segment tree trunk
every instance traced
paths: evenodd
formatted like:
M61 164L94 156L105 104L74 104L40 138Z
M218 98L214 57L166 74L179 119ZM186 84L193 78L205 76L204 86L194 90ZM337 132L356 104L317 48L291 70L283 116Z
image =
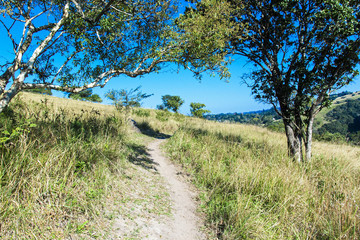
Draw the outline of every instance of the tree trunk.
M302 161L301 146L301 135L298 131L294 131L293 127L288 122L284 121L285 128L288 146L288 153L289 157L293 158L294 160L295 161L300 163Z
M311 116L310 118L307 126L305 146L305 158L307 162L311 161L312 145L312 138L313 128L314 116Z
M8 105L12 99L13 98L15 97L18 92L15 90L13 91L12 91L5 93L0 96L0 113L3 112L3 111Z

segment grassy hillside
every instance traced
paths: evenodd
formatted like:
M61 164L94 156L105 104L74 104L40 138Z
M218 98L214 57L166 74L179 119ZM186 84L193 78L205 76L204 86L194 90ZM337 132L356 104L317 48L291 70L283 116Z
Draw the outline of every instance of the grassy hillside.
M325 108L321 111L319 113L316 118L317 129L318 128L319 128L324 124L328 122L325 119L325 115L330 112L335 108L342 105L346 104L346 100L359 100L360 98L360 91L356 92L339 97L334 99L330 107L329 108Z
M112 106L108 106L32 94L23 94L21 99L12 102L10 110L0 115L0 155L0 239L62 239L70 237L74 239L107 239L111 237L110 224L118 214L133 222L135 212L130 209L141 208L144 202L156 203L147 211L157 214L168 214L169 205L165 190L160 187L157 175L152 179L145 179L144 173L148 168L145 161L139 162L145 150L144 146L151 138L146 136L170 137L165 148L171 158L182 165L192 176L195 184L201 189L201 205L207 216L208 224L216 230L219 239L359 239L360 231L358 206L360 201L360 147L315 142L312 162L300 165L291 161L287 156L285 134L271 132L264 128L248 125L220 123L186 117L180 114L139 108L133 110L132 117L143 134L135 132L126 120L126 116L115 111ZM135 233L128 239L137 239Z
M283 134L271 132L265 129L254 126L235 124L224 124L206 121L195 121L182 126L168 142L167 149L171 158L180 163L195 177L195 182L204 192L202 199L202 206L208 214L208 222L217 229L219 239L359 239L360 231L358 204L360 200L360 148L343 145L336 145L314 142L314 157L311 163L300 165L289 160L286 153L286 140Z
M133 131L124 116L115 111L114 107L29 93L25 93L12 102L10 108L0 116L0 239L107 239L111 231L111 223L117 215L135 216L131 209L140 208L145 201L156 202L147 210L155 214L163 214L169 206L166 202L165 190L158 186L159 176L152 174L150 179L146 178L138 159L146 159L144 145L149 139ZM161 196L162 201L154 201Z
M360 91L355 93L347 92L342 92L338 94L333 94L329 96L333 101L330 107L322 109L315 119L314 126L314 138L318 140L341 143L346 142L351 143L356 145L360 145L360 127L357 126L360 124ZM206 118L210 120L214 120L222 122L234 122L262 126L266 127L271 130L280 132L284 132L284 126L280 116L276 113L274 109L269 109L267 110L244 113L235 113L221 114L207 115Z

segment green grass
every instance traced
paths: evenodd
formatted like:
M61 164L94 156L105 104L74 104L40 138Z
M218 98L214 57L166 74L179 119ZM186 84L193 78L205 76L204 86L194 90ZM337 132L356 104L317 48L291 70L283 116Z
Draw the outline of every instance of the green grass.
M195 178L195 184L205 191L202 196L202 206L208 217L208 223L217 229L219 239L358 239L360 235L359 215L358 206L360 199L359 185L360 181L360 172L353 155L360 157L360 149L342 145L343 150L335 153L336 145L315 143L314 157L311 163L300 165L293 162L286 156L286 141L282 134L273 133L263 129L247 125L225 124L201 121L194 121L183 126L169 141L167 145L167 150L172 159L182 164ZM327 153L327 148L332 148L331 152Z
M139 177L144 175L134 161L147 150L142 143L150 140L133 133L125 117L115 111L113 107L26 93L19 99L12 102L10 108L0 116L0 239L62 239L71 237L89 239L106 239L108 234L112 232L111 224L119 213L119 207L131 194L133 202L137 199L136 191L144 186L142 198L151 198L153 193L161 195L164 190L154 191L145 180ZM149 211L164 212L165 204L160 202L161 206L154 205Z

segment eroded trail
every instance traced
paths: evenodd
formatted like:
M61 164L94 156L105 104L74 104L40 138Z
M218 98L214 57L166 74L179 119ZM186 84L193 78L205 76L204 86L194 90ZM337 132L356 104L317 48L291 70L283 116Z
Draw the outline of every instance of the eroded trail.
M202 220L197 212L196 196L196 192L192 190L192 186L186 182L184 177L180 173L176 166L171 163L164 155L160 147L161 143L166 140L160 139L156 139L147 146L146 158L146 162L151 164L152 168L146 168L139 166L138 170L141 171L141 183L145 182L150 183L146 186L142 186L141 190L137 187L130 187L128 201L124 202L119 212L120 216L115 221L115 232L112 234L111 239L147 239L155 240L159 239L174 240L200 240L207 239L206 235L200 230L204 225ZM166 214L166 209L169 209L170 214ZM148 192L145 188L151 188ZM140 159L144 160L143 155ZM134 182L133 178L130 182Z

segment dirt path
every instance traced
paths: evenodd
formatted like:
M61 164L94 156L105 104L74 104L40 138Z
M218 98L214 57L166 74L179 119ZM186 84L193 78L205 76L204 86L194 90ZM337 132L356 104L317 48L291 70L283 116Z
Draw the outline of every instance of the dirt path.
M143 177L149 179L146 181L158 184L156 190L162 188L164 192L168 193L166 197L162 196L159 200L156 199L150 202L145 202L140 205L127 205L125 208L136 209L132 211L128 211L115 221L116 235L113 239L148 239L155 240L159 239L174 240L200 240L207 239L205 235L200 229L203 225L203 222L197 213L196 194L192 189L190 184L186 182L184 178L179 171L163 154L159 145L166 140L161 139L157 139L149 143L147 155L149 161L154 165L153 173L143 169ZM150 214L144 213L144 209L151 209L151 204L156 205L156 201L163 201L165 206L167 201L170 214ZM158 178L154 179L151 174Z
M167 159L163 156L162 152L159 148L159 145L165 140L157 140L152 142L149 146L151 157L158 165L157 169L161 176L165 178L169 185L170 197L172 201L173 218L163 230L164 234L164 239L179 239L177 240L205 239L204 235L199 231L200 225L200 220L196 212L197 207L194 199L196 195L191 189L188 183L180 180L176 167Z

